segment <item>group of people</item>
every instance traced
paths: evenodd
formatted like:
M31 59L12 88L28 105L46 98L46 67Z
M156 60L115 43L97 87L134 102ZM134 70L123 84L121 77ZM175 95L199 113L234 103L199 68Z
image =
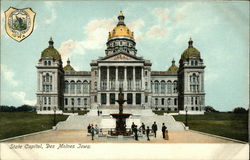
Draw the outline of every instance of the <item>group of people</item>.
M95 134L99 134L99 131L101 131L97 125L96 123L95 128L93 124L90 125L90 123L87 128L89 134L91 134L92 140L94 140L94 136Z
M154 135L156 139L156 135L158 128L156 123L155 121L152 125L151 130L150 129L148 125L146 130L146 128L144 123L141 123L143 124L139 127L139 131L143 132L141 133L144 134L146 133L147 139L149 141L150 141L149 137L150 131L151 131L155 134ZM138 132L137 125L133 124L135 123L133 121L131 127L132 133L134 133L135 139L136 140L138 141ZM162 127L162 131L163 139L167 138L166 137L166 132L167 128L163 122Z
M153 133L156 139L156 135L157 133L158 127L155 121L154 124L153 122L151 129L150 129L148 125L146 129L146 127L144 123L142 123L142 124L138 129L134 122L132 122L131 129L131 130L134 135L136 141L138 141L138 132L142 132L142 134L146 134L148 142L149 141L150 141L149 137L150 131L153 132ZM96 134L100 134L98 133L103 131L97 126L97 125L96 123L95 128L93 124L89 124L87 128L89 135L90 133L93 141L94 139L94 135ZM162 127L162 134L164 140L166 138L166 134L167 128L163 122Z

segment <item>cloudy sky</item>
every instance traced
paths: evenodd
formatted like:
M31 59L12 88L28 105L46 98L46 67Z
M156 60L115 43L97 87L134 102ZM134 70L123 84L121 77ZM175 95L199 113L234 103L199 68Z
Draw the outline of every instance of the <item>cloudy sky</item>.
M108 37L108 33L116 25L118 13L121 9L125 15L125 22L134 33L137 44L138 55L150 60L153 63L152 70L167 70L171 64L171 60L174 58L177 64L183 51L187 48L189 38L192 37L195 46L200 52L206 66L205 77L206 105L211 105L216 109L222 111L231 110L235 107L249 107L249 2L233 2L229 1L219 2L199 2L193 1L177 2L171 1L167 2L159 1L139 1L135 2L131 1L83 1L65 2L61 1L35 2L23 1L25 2L1 1L1 12L1 105L8 105L35 104L36 100L36 65L40 57L41 52L48 46L48 40L52 36L55 43L54 45L61 54L65 65L66 59L70 57L72 66L77 70L90 70L90 61L104 55L105 45ZM5 22L4 13L10 6L20 9L30 7L36 14L34 31L29 37L19 43L12 39L5 33L4 24Z

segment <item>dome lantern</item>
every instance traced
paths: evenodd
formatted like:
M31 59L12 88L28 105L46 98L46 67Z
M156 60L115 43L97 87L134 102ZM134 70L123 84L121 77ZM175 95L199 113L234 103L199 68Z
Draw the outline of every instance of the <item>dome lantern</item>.
M124 25L125 27L125 25L124 21L125 17L122 12L121 10L120 13L118 17L119 22L118 22L117 26L120 25Z
M193 46L193 42L190 36L190 39L188 43L189 44L189 48L192 48Z
M54 42L53 41L51 36L49 42L49 47L53 47Z

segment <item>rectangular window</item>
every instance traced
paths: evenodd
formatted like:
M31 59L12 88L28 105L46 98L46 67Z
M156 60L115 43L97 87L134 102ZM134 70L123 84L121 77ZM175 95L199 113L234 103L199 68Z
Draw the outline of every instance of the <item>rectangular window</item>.
M140 93L136 93L136 104L141 104L141 94Z
M148 96L145 96L145 103L149 102L148 101Z
M164 105L164 98L162 98L161 103L161 105Z
M48 97L48 103L50 106L51 102L51 97Z
M115 104L115 93L110 93L110 104Z
M65 105L68 105L68 100L69 99L65 98Z
M133 98L133 97L132 93L128 93L127 96L127 104L132 104Z
M86 107L87 103L87 98L84 98L84 104Z
M103 93L101 95L101 104L106 104L106 95L107 94Z
M79 97L78 100L78 105L81 105L81 101Z

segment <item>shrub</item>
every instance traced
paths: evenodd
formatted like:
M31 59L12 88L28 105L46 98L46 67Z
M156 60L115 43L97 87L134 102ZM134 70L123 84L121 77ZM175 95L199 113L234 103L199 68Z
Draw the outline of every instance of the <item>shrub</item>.
M233 113L247 113L247 110L245 108L241 107L238 107L233 109Z

